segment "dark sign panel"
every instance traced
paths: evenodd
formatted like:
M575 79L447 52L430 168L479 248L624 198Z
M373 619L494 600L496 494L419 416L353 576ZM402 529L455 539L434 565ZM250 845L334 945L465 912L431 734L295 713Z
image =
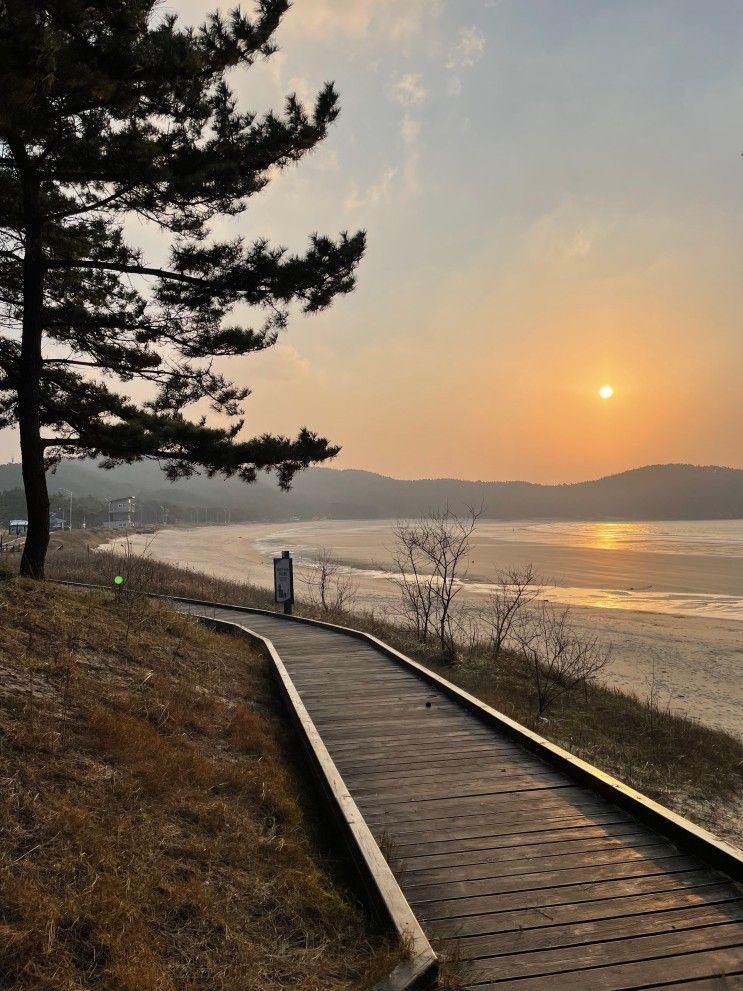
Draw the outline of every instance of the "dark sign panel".
M292 559L286 555L286 557L274 558L274 573L275 601L278 603L293 603L293 578Z

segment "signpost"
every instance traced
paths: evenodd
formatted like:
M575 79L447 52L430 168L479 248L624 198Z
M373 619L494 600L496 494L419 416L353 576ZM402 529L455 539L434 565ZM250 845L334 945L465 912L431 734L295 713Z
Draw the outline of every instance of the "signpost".
M289 551L283 551L281 557L273 559L274 567L274 578L275 600L276 604L283 604L284 614L291 615L294 598L293 581L293 563Z

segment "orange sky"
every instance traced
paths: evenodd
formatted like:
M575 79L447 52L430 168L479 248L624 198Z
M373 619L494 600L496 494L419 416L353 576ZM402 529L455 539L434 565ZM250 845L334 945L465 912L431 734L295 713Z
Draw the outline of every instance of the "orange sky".
M439 476L556 481L584 479L648 463L677 461L742 466L743 278L743 169L739 107L743 104L743 6L716 0L646 0L641 4L572 0L537 5L511 0L296 0L279 33L280 53L233 82L243 106L259 110L278 105L290 90L308 99L328 77L336 80L344 111L321 150L274 181L237 223L225 223L219 233L262 236L300 250L309 231L368 230L369 244L356 291L319 316L295 318L272 352L224 365L230 376L254 389L246 408L248 432L294 432L304 423L344 446L337 467L359 467L403 477ZM162 6L189 18L201 16L214 3L169 0ZM0 456L17 454L15 433L0 435ZM149 253L159 250L152 233L138 227L134 232ZM596 395L604 382L617 390L607 403Z

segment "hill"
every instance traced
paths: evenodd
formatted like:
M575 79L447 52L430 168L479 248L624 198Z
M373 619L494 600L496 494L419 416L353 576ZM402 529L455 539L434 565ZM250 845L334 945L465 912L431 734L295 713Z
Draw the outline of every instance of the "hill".
M227 515L233 520L268 520L322 518L349 519L410 517L442 505L483 504L485 517L493 519L613 519L636 520L671 519L743 519L743 469L679 464L647 466L589 481L554 486L520 481L469 481L449 478L401 480L362 470L310 469L297 477L291 493L281 493L270 476L262 476L252 487L238 481L198 477L169 484L156 465L147 463L103 471L92 462L63 462L49 480L51 491L71 489L77 497L89 496L100 501L126 494L136 494L149 513L142 522L155 522L161 506L168 507L170 521L223 521ZM0 490L11 490L21 484L20 466L16 464L0 465Z

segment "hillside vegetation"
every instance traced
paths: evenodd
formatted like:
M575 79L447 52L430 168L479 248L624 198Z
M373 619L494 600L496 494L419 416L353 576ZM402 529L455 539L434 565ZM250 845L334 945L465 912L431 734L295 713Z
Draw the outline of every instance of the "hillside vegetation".
M273 696L265 662L241 642L212 634L162 604L6 579L0 586L0 776L3 782L0 833L0 987L44 991L253 991L359 989L388 972L397 953L380 940L369 941L367 922L343 892L336 865L322 854L313 834L321 816L301 782L303 767L285 747L292 735Z
M210 522L324 518L337 519L414 518L442 506L483 505L483 518L511 520L540 519L583 520L743 519L743 469L675 464L647 466L590 481L550 486L523 481L470 481L450 478L401 480L366 471L311 468L298 475L290 492L278 492L274 478L261 476L250 487L239 481L196 477L166 484L157 465L144 463L103 471L91 462L63 461L48 483L55 494L53 506L66 506L65 490L73 491L73 515L78 522L87 511L89 526L104 518L105 500L129 494L137 495L143 523L161 522L166 511L169 522ZM20 465L0 465L0 516L23 515Z

